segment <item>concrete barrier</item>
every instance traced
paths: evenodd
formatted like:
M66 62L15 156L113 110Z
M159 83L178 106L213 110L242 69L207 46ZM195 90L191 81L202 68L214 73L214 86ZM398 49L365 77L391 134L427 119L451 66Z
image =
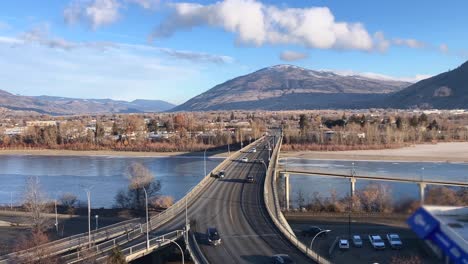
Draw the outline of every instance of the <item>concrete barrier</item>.
M279 201L277 195L276 187L275 170L278 159L280 148L281 148L282 138L280 138L278 143L275 148L272 155L273 164L271 163L269 164L264 184L264 201L269 215L275 225L283 235L285 237L302 252L310 258L315 261L321 264L330 264L331 262L326 259L322 256L317 257L317 252L310 249L297 238L290 227L280 209Z

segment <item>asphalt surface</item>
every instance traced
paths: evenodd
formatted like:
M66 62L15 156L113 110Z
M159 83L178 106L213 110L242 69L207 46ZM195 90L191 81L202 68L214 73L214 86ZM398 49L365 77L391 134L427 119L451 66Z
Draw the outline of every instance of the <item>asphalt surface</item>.
M312 261L284 238L271 221L265 207L263 200L263 183L265 175L265 166L259 162L252 162L256 159L268 160L268 151L265 147L266 139L251 148L256 147L257 153L248 152L240 156L238 160L231 160L224 168L226 175L224 179L213 180L199 197L189 205L188 214L190 220L195 222L192 228L196 235L200 248L207 260L211 263L272 263L271 256L275 254L287 254L293 258L296 263L312 263ZM185 214L180 214L169 223L158 229L157 234L181 228L185 225ZM219 246L208 245L206 231L208 227L216 227L220 234L222 242ZM246 183L247 175L254 175L255 183ZM240 162L241 157L248 157L249 162Z

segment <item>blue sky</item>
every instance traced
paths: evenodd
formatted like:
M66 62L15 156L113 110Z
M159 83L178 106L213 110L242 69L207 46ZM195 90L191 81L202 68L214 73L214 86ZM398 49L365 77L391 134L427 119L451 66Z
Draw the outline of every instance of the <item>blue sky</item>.
M289 1L255 0L188 1L138 0L67 0L36 1L0 1L0 89L23 95L48 95L87 98L108 98L130 100L139 98L164 100L178 104L228 79L273 65L287 63L318 70L331 70L344 74L359 74L381 78L391 78L415 81L454 68L468 59L468 2L463 0L442 1L364 1L323 1L301 0Z

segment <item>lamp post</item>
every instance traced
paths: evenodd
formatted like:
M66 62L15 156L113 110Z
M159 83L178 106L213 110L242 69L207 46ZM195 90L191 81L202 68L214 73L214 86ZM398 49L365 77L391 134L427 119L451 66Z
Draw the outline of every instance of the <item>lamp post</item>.
M88 188L86 188L85 191L87 196L88 208L88 238L89 246L91 243L91 200L90 202L91 196L91 189L92 187Z
M150 246L149 239L149 225L148 208L148 203L147 192L145 187L143 187L144 192L145 196L146 213L146 242L147 248L148 250Z
M10 208L12 211L13 203L13 192L10 192Z
M182 264L184 264L185 263L184 258L184 253L182 247L176 242L174 240L166 239L162 238L164 239L156 240L159 242L168 241L174 244L178 247L181 252L182 258Z
M95 230L98 230L99 226L98 228L98 217L99 217L96 213L95 218L96 222L95 226Z
M327 233L332 231L330 230L323 230L319 232L313 237L313 239L311 241L309 248L312 250L313 243L318 236L322 233ZM319 256L318 252L317 250L317 255L316 259L318 262Z
M58 221L57 206L57 199L54 200L55 212L55 224L57 235L58 233Z
M207 149L205 147L204 154L204 178L207 174L206 167L206 153Z

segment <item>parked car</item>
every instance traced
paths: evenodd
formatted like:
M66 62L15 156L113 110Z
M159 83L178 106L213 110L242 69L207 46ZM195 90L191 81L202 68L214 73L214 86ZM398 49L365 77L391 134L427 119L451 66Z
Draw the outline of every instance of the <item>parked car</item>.
M290 255L284 254L276 254L271 257L272 261L273 264L293 264L295 263L291 257L288 256Z
M355 247L359 247L359 248L363 246L362 240L360 236L358 235L354 235L352 238L353 244Z
M391 248L396 249L401 249L403 245L403 244L398 234L387 234L387 239L391 247Z
M374 249L378 249L376 250L383 249L381 250L385 249L385 244L380 235L369 235L369 238L370 242Z
M346 239L340 239L339 242L339 247L342 251L343 250L349 249L349 241Z
M254 178L253 175L248 175L246 179L247 182L249 183L253 183L254 182Z
M221 239L219 233L215 227L209 227L207 230L207 235L209 244L215 246L221 244Z
M242 162L248 162L248 158L247 157L243 157L242 160Z
M306 237L308 236L312 236L312 237L319 233L319 232L323 231L322 229L316 226L310 226L309 228L301 231L301 235ZM319 237L323 237L326 236L327 232L324 232L320 234Z

